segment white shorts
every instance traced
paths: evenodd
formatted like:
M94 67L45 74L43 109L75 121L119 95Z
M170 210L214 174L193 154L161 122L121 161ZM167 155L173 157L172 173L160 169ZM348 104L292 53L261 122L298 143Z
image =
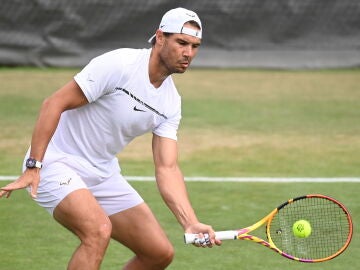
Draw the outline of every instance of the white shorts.
M45 165L40 172L41 178L37 194L35 201L52 215L55 208L67 195L76 190L83 189L87 189L92 193L99 204L109 216L116 213L120 212L135 206L143 202L143 200L137 192L124 178L118 171L114 172L111 176L105 178L99 175L95 175L85 168L72 162L69 164L63 160L59 160Z

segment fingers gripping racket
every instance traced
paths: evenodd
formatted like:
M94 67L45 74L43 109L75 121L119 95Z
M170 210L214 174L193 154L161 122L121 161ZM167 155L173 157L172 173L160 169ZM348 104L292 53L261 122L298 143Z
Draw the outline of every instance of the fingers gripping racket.
M310 263L326 261L332 259L342 253L348 246L351 240L353 228L351 217L347 209L341 203L330 197L318 194L312 194L291 199L281 205L275 209L265 217L251 226L237 230L219 231L215 233L217 239L222 240L249 240L257 243L269 248L287 258L297 261ZM205 234L201 239L198 234L185 234L184 239L187 244L195 243L200 245L209 240L209 236ZM267 241L255 236L249 234L249 233L266 224L266 229Z

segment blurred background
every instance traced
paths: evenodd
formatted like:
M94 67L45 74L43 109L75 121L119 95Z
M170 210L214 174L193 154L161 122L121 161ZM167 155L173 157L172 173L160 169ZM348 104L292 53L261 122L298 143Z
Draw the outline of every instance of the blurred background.
M157 28L164 13L169 9L180 6L193 10L198 13L203 23L204 28L202 48L193 66L209 67L282 68L286 69L307 68L347 68L360 66L360 0L352 0L205 0L174 1L170 0L54 0L1 0L0 17L0 65L17 66L22 65L44 67L81 67L93 57L107 51L122 47L145 48L150 46L147 41Z

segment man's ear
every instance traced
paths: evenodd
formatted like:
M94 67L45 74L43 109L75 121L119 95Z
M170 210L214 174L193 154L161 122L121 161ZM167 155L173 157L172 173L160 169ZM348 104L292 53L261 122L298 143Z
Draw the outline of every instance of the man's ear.
M156 43L160 44L158 45L163 45L165 38L165 34L164 36L163 30L162 32L159 28L156 32Z

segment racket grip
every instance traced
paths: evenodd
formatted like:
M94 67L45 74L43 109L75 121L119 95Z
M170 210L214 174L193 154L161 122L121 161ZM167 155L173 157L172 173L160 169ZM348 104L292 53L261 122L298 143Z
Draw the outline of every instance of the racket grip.
M238 232L236 231L230 230L228 231L219 231L215 232L215 238L219 240L233 240L237 239ZM199 234L184 233L184 242L187 244L192 244L203 241L199 236ZM205 238L209 237L207 236L209 235L205 234Z

